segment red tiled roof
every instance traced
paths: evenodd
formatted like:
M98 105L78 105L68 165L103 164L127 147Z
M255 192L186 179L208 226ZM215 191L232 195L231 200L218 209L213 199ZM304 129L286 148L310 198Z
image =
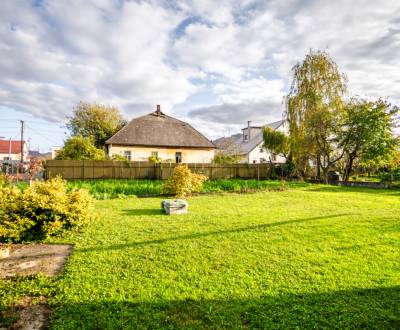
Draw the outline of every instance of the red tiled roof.
M11 140L11 154L19 154L21 151L21 141L19 140ZM0 140L0 153L4 154L8 154L9 152L10 140Z

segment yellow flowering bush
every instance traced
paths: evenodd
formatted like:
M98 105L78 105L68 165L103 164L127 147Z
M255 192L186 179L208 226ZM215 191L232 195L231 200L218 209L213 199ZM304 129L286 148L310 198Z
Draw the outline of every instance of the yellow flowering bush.
M193 192L196 192L200 190L204 181L208 180L207 176L191 172L187 165L182 164L175 167L173 172L171 176L164 184L162 190L163 193L176 195L174 196L178 198L183 198L189 195Z
M65 181L58 177L44 182L37 181L33 182L31 186L22 191L15 187L11 186L4 186L0 188L0 242L17 242L43 239L47 237L56 235L67 229L81 227L92 219L93 209L93 199L86 190L67 191Z

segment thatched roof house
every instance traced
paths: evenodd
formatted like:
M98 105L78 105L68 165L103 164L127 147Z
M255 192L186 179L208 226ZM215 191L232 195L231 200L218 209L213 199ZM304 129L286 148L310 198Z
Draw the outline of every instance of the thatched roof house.
M131 121L112 137L106 141L110 157L116 154L126 156L128 159L141 161L148 160L151 156L160 158L164 160L168 159L177 162L187 162L206 163L211 161L214 155L215 145L203 135L187 123L164 114L158 105L156 111L147 115L136 118Z

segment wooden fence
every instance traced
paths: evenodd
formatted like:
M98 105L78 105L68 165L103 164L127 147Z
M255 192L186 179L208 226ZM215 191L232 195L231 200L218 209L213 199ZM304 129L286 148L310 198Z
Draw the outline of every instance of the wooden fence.
M166 163L158 164L147 162L138 162L104 161L50 160L45 163L45 178L51 178L59 175L65 179L164 179L168 179L177 163ZM250 179L267 179L273 177L279 177L283 175L283 169L281 165L261 164L190 164L188 166L194 173L201 173L212 179L239 178Z

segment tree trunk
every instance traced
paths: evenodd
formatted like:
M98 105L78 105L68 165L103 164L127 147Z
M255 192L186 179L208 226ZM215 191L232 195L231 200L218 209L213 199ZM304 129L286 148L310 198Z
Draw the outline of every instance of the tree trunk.
M356 156L354 153L351 153L348 157L348 159L346 163L346 166L344 176L344 181L347 182L349 181L349 178L351 174L352 170L353 163Z
M323 182L326 184L330 183L329 182L328 177L329 167L323 167L321 166L323 174Z
M319 154L317 157L317 177L319 181L321 178L321 162Z

